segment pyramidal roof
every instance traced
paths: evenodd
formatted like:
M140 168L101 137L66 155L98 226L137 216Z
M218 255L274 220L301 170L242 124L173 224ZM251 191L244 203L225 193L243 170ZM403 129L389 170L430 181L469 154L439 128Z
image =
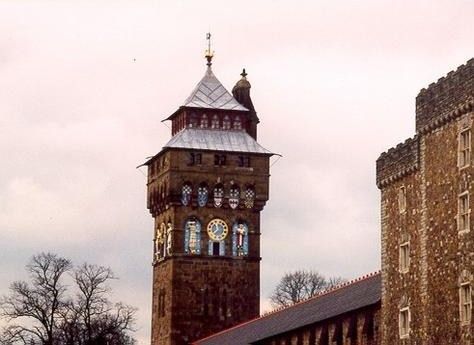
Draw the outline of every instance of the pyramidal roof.
M233 110L248 111L248 109L239 103L225 88L213 73L211 68L209 65L204 76L194 89L189 97L184 102L183 106L189 107L204 108L228 110Z

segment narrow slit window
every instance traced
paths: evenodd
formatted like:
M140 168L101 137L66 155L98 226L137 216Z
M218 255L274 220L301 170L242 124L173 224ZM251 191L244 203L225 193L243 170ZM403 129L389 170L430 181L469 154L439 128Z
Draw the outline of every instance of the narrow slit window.
M466 129L459 134L459 142L458 163L460 168L466 167L466 166L470 165L470 161L471 141L471 131L470 129Z
M459 196L458 203L458 231L468 231L469 229L470 224L469 219L469 194L466 192Z
M410 319L409 308L407 307L402 309L401 308L399 315L399 328L400 338L406 338L409 336L410 326Z
M400 245L399 251L400 250L399 257L400 273L404 273L408 272L409 268L409 258L410 260L409 253L409 242L405 242L401 244Z
M462 324L466 324L470 323L471 319L472 309L472 292L470 283L462 283L460 289L460 317Z

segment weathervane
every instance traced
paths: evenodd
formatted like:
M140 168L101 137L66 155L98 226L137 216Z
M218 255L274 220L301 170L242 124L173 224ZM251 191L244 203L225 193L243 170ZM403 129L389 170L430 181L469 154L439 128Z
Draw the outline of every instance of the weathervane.
M208 40L208 47L205 53L205 57L207 61L207 66L209 66L209 68L212 64L212 60L214 53L215 52L211 51L211 34L209 31L206 35L206 39Z

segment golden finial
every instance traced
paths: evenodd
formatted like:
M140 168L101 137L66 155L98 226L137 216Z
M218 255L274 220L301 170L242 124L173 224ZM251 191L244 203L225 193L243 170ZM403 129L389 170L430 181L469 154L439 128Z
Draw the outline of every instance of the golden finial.
M206 34L206 38L208 42L208 47L205 53L205 57L207 61L207 66L209 66L209 68L212 64L212 60L214 53L211 49L211 33L209 32Z

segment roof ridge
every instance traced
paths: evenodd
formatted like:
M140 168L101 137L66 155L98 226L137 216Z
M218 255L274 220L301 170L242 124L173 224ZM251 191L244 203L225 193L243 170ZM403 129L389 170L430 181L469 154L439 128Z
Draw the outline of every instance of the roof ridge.
M212 338L237 328L239 328L251 323L278 313L280 312L319 298L348 287L377 276L381 274L381 270L378 270L359 277L353 279L349 281L339 284L332 288L324 290L317 294L304 300L300 301L289 306L277 308L264 314L221 331L210 335L204 338L195 341L191 344L199 344L199 342Z

